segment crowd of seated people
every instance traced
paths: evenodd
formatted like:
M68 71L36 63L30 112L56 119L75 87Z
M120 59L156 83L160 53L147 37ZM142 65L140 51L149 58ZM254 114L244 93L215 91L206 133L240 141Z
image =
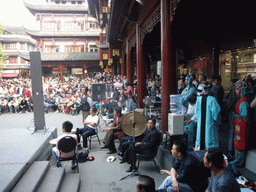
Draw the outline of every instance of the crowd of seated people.
M78 115L81 110L81 104L82 88L87 87L87 96L92 97L92 89L91 85L97 83L105 83L106 100L93 103L98 106L98 108L104 112L108 112L113 113L113 107L118 106L118 102L121 101L123 109L125 110L127 106L128 97L136 97L136 92L132 84L129 88L127 93L127 82L126 77L116 76L112 77L110 74L100 73L96 73L85 79L78 77L72 76L68 76L64 77L64 81L61 82L59 75L46 78L42 77L43 91L43 100L45 108L45 112L53 111L57 113L63 113L75 115ZM25 113L33 111L33 103L32 88L31 79L13 78L15 79L4 79L0 80L0 98L1 96L0 108L1 112L19 113L20 112ZM23 101L23 97L25 98L25 102Z

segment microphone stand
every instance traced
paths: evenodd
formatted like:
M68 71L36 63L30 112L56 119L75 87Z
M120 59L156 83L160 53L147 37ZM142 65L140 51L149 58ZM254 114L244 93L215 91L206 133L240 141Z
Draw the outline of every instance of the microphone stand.
M135 152L135 124L136 126L135 117L135 111L134 106L134 102L132 99L133 113L133 143L132 141L133 148ZM130 176L137 176L139 175L138 170L135 169L136 165L136 159L133 163L133 168L132 172L127 175L119 180L120 181ZM134 156L136 156L136 153L134 152ZM135 160L135 157L134 158Z

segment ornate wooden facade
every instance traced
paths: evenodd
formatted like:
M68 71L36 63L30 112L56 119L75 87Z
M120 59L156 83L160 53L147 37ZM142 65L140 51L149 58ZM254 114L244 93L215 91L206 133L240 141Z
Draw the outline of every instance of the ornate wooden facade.
M240 48L246 43L247 47L252 46L256 35L252 31L246 29L250 25L250 19L255 17L253 14L253 6L250 1L242 3L237 0L233 1L229 0L224 2L219 0L215 1L207 1L201 0L197 1L183 0L151 0L147 1L129 0L124 1L120 0L114 0L110 6L110 19L108 25L108 36L109 44L112 49L119 49L121 54L122 62L120 65L121 69L119 74L126 75L129 82L133 83L133 76L137 74L137 81L138 107L142 108L142 100L145 95L145 78L144 74L149 73L152 68L152 53L157 52L155 61L161 61L162 99L162 130L167 131L167 124L166 113L169 109L169 95L176 93L178 69L184 69L181 71L193 71L193 64L203 60L204 65L200 65L195 72L198 74L203 72L207 75L220 75L219 54L221 50L226 50ZM154 39L160 36L159 40ZM148 51L151 47L151 53Z

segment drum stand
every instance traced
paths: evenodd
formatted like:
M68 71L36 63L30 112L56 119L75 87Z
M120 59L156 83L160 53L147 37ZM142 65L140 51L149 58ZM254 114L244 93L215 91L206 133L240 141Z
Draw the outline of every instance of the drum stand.
M135 125L136 125L135 121L135 117L134 110L135 112L134 105L134 101L132 101L133 109L133 140L132 144L135 151ZM127 175L119 180L120 181L130 176L136 176L140 175L136 169L135 170L136 165L136 161L134 161L133 166L134 170L133 168L132 172ZM136 156L136 154L134 151L134 156Z

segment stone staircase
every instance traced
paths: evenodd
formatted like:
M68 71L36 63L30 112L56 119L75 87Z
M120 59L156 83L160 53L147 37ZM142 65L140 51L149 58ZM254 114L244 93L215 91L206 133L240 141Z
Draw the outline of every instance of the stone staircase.
M30 192L34 191L45 192L55 192L59 191L62 192L79 191L80 183L80 177L79 173L75 173L78 171L76 170L71 170L71 163L67 161L67 166L64 166L60 168L57 168L53 166L50 166L50 162L48 161L35 161L25 173L13 189L12 191L15 192Z

